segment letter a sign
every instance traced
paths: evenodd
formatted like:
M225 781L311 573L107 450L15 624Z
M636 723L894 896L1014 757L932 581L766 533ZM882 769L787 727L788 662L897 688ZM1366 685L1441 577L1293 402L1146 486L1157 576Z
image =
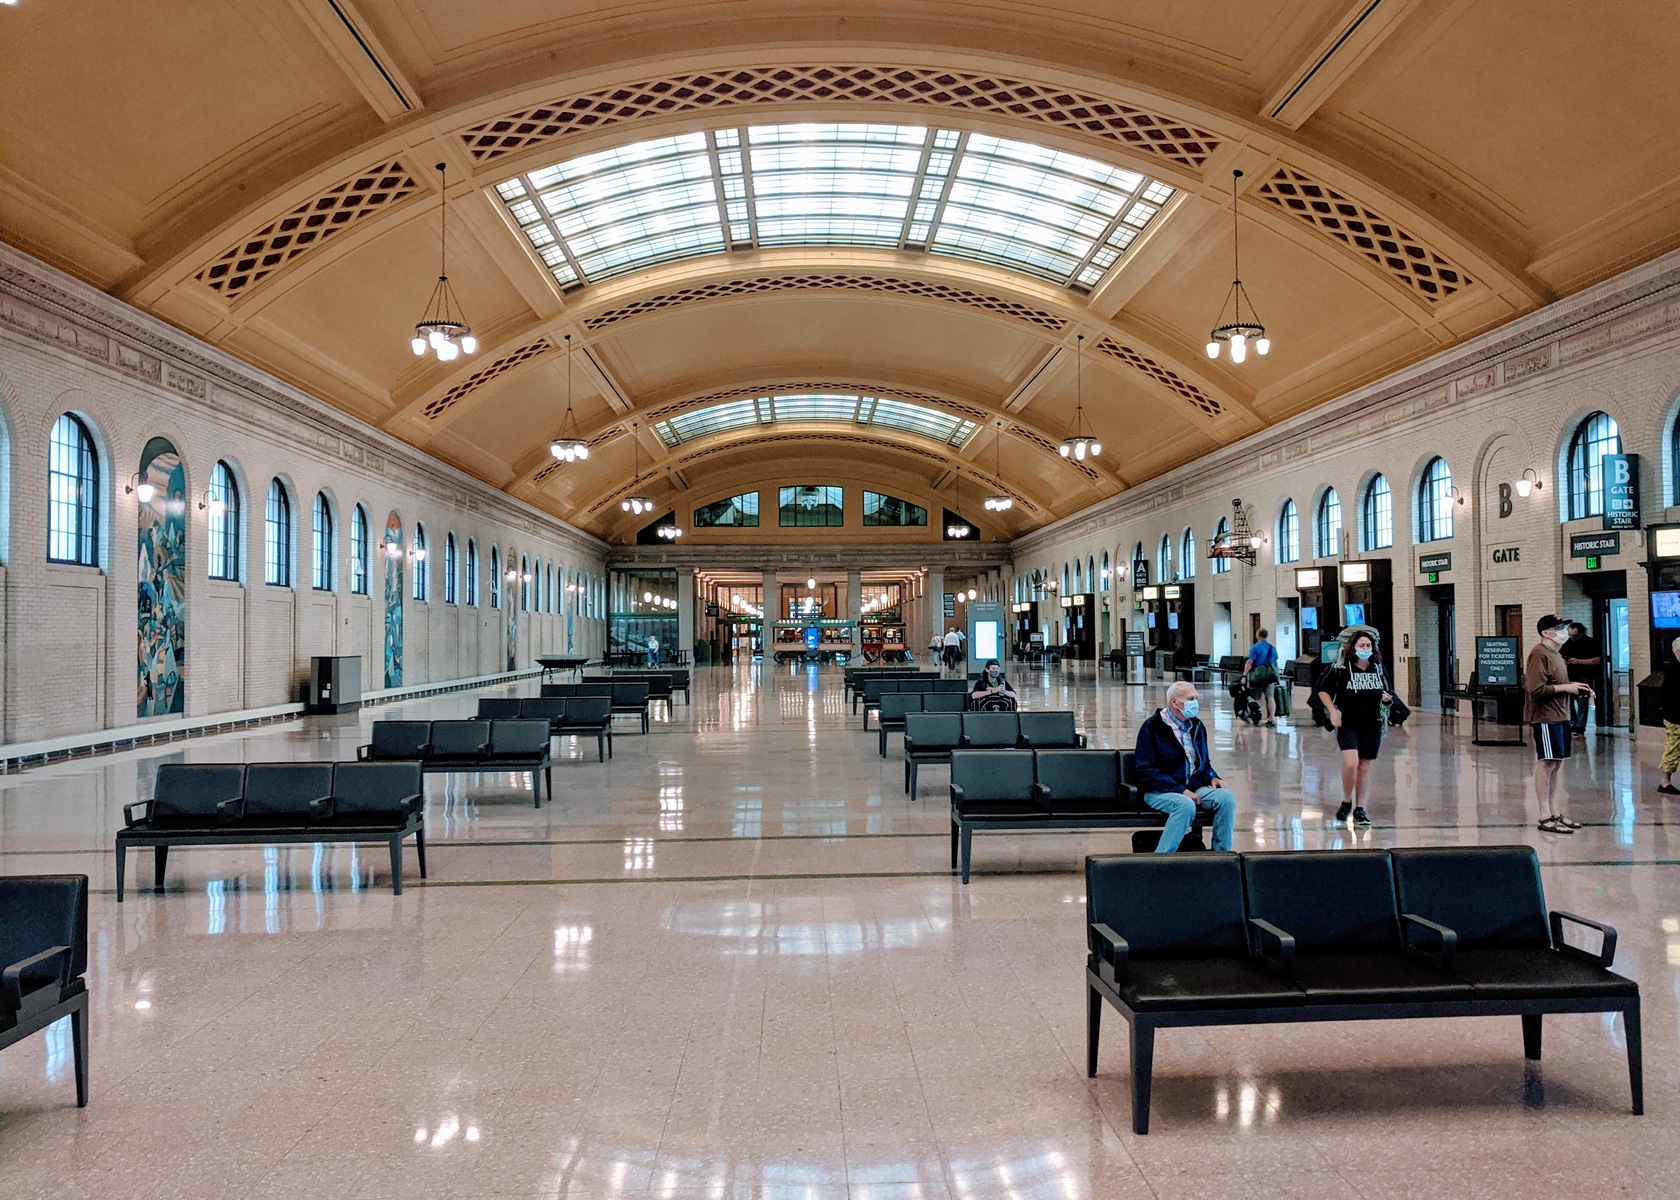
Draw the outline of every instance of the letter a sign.
M1603 528L1611 530L1638 530L1641 520L1640 513L1638 455L1608 454L1602 457L1605 501Z

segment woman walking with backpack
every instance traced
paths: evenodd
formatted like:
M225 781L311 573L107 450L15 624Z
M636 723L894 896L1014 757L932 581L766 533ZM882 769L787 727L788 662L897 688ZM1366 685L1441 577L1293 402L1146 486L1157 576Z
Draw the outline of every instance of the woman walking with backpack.
M1351 816L1355 825L1365 826L1371 823L1365 807L1369 800L1371 766L1377 758L1394 694L1372 636L1361 632L1347 641L1336 664L1325 674L1318 685L1318 696L1324 706L1342 753L1342 777L1343 801L1334 818L1339 822Z

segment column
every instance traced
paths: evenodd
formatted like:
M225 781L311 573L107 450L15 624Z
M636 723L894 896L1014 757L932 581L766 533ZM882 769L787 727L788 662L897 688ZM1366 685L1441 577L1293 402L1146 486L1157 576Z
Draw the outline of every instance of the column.
M927 569L924 588L927 621L929 629L929 637L936 633L942 637L948 628L944 613L945 572L943 566L931 566Z
M678 620L677 651L693 652L696 639L696 604L695 571L691 568L677 568L677 612Z
M861 576L859 570L852 569L847 572L846 583L846 616L852 623L850 657L851 662L860 662L862 653L862 631L859 623L862 616Z
M769 662L774 651L774 631L771 623L779 617L779 586L777 574L772 570L764 570L762 578L762 614L761 629L762 645L765 661Z

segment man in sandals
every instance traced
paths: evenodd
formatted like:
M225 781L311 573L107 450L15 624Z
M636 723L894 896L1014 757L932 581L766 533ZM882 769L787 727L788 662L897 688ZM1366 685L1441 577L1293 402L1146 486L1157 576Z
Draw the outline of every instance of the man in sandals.
M1591 690L1587 683L1570 681L1567 667L1559 651L1569 634L1568 623L1556 615L1546 615L1538 619L1539 642L1528 655L1524 676L1525 705L1524 720L1532 729L1538 758L1534 780L1535 793L1541 816L1537 827L1544 832L1569 835L1582 826L1560 812L1556 796L1562 763L1571 756L1571 697Z

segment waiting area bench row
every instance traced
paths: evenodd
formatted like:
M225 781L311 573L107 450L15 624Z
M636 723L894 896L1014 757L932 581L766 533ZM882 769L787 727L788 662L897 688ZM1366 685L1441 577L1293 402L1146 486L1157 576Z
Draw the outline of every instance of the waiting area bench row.
M1064 710L1014 712L906 713L902 720L905 755L905 791L912 799L916 799L919 769L922 765L949 764L951 753L958 749L1035 749L1084 748L1087 743L1085 735L1077 731L1074 712ZM883 717L881 751L885 757L886 724Z
M611 698L602 696L580 696L576 697L488 697L480 698L477 705L477 720L542 720L548 723L551 737L568 737L595 736L598 744L598 760L604 762L612 753Z
M629 670L615 667L609 676L583 676L582 683L649 682L651 699L670 701L674 693L681 691L685 704L690 703L691 679L690 670L686 668L662 668L655 670Z
M89 1023L87 986L89 881L87 875L34 875L0 877L0 1051L47 1029L65 1017L70 1017L77 1105L86 1107L89 1099Z
M968 698L965 692L959 690L943 692L930 691L883 694L876 703L877 727L881 732L881 755L886 756L886 732L903 729L905 715L917 713L960 714L968 708ZM864 729L868 730L870 708L866 706L864 713Z
M529 773L534 805L540 809L544 782L552 803L551 725L548 720L534 719L477 720L374 721L369 742L358 749L358 760L374 762L415 761L426 775L504 771Z
M1526 1058L1539 1060L1545 1013L1622 1013L1633 1113L1643 1113L1640 995L1636 982L1611 972L1617 939L1614 928L1563 911L1547 911L1535 850L1514 846L1088 857L1087 1072L1096 1076L1102 1005L1111 1003L1130 1025L1133 1129L1148 1132L1154 1037L1156 1029L1297 1022L1520 1015ZM1601 948L1593 954L1565 941L1566 925L1597 932Z
M402 892L401 842L411 834L415 839L421 876L426 875L423 821L422 765L419 761L385 762L350 762L219 764L160 764L152 798L124 805L124 824L115 839L117 901L123 902L128 849L150 847L154 849L154 886L163 888L168 851L172 846L384 841L389 847L394 895Z
M611 713L615 715L630 715L639 717L643 734L649 733L650 724L649 706L650 698L649 684L645 681L615 682L586 682L579 683L540 684L540 696L547 698L572 698L603 697L609 700Z
M970 685L966 680L959 678L947 678L929 673L918 673L917 675L892 678L868 678L860 681L860 686L852 693L852 710L855 715L861 703L864 710L866 727L869 711L879 706L881 696L888 694L929 693L950 693L966 695Z

